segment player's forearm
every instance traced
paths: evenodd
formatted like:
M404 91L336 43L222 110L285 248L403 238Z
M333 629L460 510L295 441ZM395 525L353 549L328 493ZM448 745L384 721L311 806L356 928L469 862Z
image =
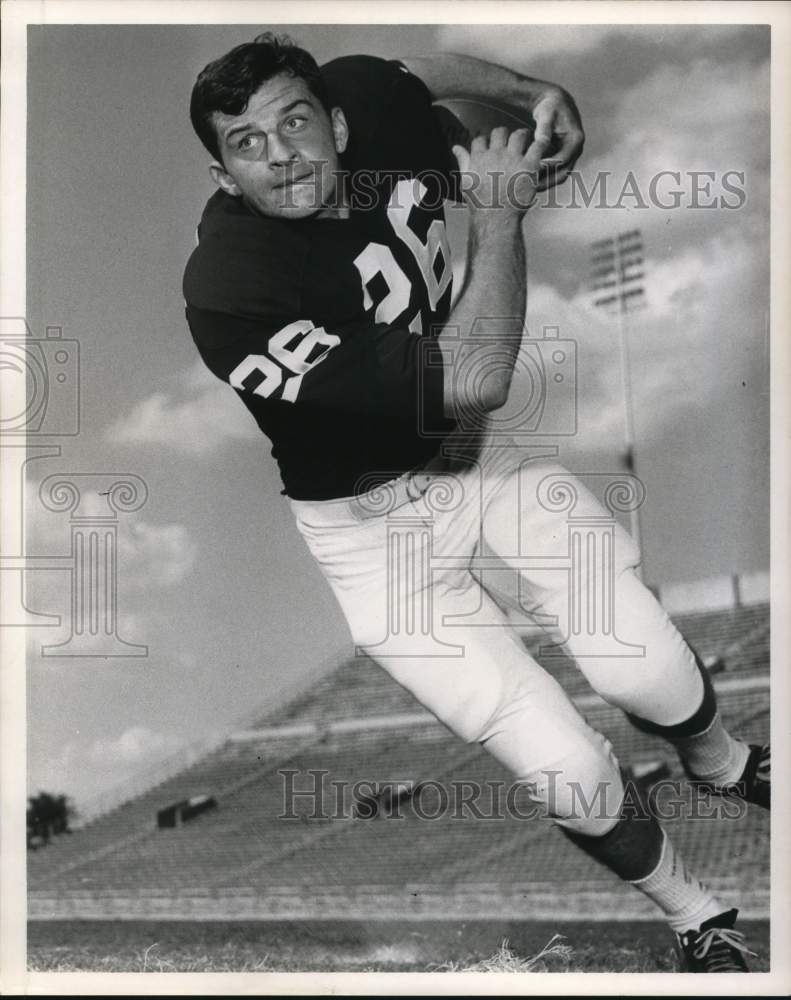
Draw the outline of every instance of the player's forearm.
M463 98L482 104L489 102L503 104L530 114L535 122L535 139L547 143L554 142L543 151L542 172L537 184L537 190L544 190L562 182L568 177L583 149L585 137L579 112L572 96L560 86L516 72L506 67L468 56L446 53L436 53L429 56L409 57L401 60L410 71L423 80L435 101Z
M439 339L445 353L445 413L450 417L458 414L459 409L490 411L498 408L506 402L523 329L526 304L526 271L524 241L521 225L522 216L514 212L497 209L477 214L471 220L466 281L448 320L448 337Z
M542 92L553 85L516 72L508 68L473 57L451 53L436 53L426 56L409 56L400 60L412 73L420 78L428 88L434 100L439 100L462 97L490 99L520 106L532 106Z

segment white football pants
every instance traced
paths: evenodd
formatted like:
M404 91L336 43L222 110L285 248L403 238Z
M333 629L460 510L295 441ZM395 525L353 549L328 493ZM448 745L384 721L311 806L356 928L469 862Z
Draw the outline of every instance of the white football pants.
M481 743L558 822L584 834L602 835L616 823L624 789L610 742L588 725L551 675L528 652L502 607L518 605L524 617L538 623L547 645L556 644L573 658L594 689L610 704L662 726L677 724L694 714L704 691L693 655L661 607L633 571L640 559L635 543L582 481L557 464L525 456L524 449L505 445L484 449L476 460L436 461L419 474L411 473L359 497L328 501L291 501L299 530L330 583L350 627L353 641L464 741ZM625 494L616 487L612 499L622 503Z

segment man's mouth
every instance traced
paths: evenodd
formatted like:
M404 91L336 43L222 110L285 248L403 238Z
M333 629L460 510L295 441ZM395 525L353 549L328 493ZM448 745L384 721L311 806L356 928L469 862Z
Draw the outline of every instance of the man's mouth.
M305 183L313 178L313 171L311 170L300 174L288 177L275 186L281 189L294 186Z

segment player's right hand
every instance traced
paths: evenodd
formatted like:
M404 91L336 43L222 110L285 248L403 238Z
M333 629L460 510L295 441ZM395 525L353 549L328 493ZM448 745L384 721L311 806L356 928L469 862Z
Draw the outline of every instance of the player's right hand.
M473 140L469 152L463 146L454 146L452 150L459 165L462 195L472 212L485 212L496 215L503 213L524 214L533 202L540 185L539 175L542 159L550 144L549 138L535 139L530 144L531 132L527 128L510 131L504 125L493 129L489 136L478 136Z

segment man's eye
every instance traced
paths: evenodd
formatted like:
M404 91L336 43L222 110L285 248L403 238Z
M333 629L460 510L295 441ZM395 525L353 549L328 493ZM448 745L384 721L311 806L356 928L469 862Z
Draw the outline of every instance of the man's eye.
M285 125L289 130L295 130L301 127L308 120L303 116L291 116L286 120Z
M239 142L237 148L242 151L245 151L253 148L258 141L258 137L253 135L245 135Z

